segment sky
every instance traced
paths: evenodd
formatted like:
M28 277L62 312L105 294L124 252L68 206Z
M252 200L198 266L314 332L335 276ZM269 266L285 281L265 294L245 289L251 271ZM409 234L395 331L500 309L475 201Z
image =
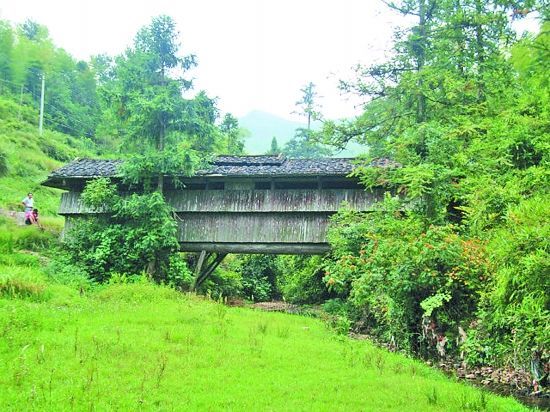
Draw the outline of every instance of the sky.
M167 14L176 21L180 35L183 54L196 54L199 65L192 73L195 80L195 90L206 90L209 96L218 98L218 106L223 113L230 112L240 118L252 110L265 111L288 119L297 120L295 103L301 97L300 90L310 81L317 86L322 113L326 118L335 119L349 117L359 113L359 102L340 94L337 87L338 80L352 78L352 67L359 63L369 64L383 60L391 46L392 33L396 26L404 23L400 16L388 10L380 0L122 0L0 0L0 17L16 24L30 19L47 26L54 43L82 61L96 54L118 55L130 45L139 28L149 24L154 16Z
M218 97L218 107L223 111L241 117L253 110L262 110L285 118L297 120L295 103L301 97L300 90L310 81L316 84L323 115L328 118L343 118L358 113L358 102L341 95L337 88L338 80L352 76L351 68L358 63L370 63L381 60L391 43L392 28L398 21L398 16L386 10L379 0L192 0L79 1L75 0L0 0L0 17L17 24L29 18L48 27L51 37L57 46L62 47L78 59L87 60L92 55L103 53L117 55L130 45L138 29L150 23L152 16L167 14L175 20L180 34L183 54L196 54L199 65L192 74L195 79L195 90L205 89L211 97Z

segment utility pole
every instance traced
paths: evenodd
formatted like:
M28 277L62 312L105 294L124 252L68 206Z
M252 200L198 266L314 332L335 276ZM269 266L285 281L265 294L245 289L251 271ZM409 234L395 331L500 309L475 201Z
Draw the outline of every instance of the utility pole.
M24 86L25 85L21 84L20 91L20 96L18 112L18 120L21 120L21 110L23 102L23 98Z
M42 136L43 132L43 125L44 105L44 101L45 81L45 76L43 72L42 77L41 97L40 106L39 129L39 135Z

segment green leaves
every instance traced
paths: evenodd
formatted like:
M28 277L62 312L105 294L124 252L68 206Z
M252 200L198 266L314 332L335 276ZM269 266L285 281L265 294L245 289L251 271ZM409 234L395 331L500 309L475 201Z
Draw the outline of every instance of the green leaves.
M473 319L481 290L488 275L489 265L483 244L478 239L463 239L452 225L426 227L423 221L413 214L407 214L401 209L398 199L387 198L379 211L363 214L344 210L336 215L328 236L333 250L333 260L328 262L324 279L329 287L341 293L347 293L351 301L361 314L359 321L368 330L388 342L393 341L401 348L426 355L435 354L435 342L423 338L422 326L425 318L429 318L436 326L438 332L450 339L456 337L458 325Z
M172 211L159 192L140 195L135 193L128 196L119 196L116 186L110 183L108 179L96 179L88 184L82 198L86 205L100 211L99 215L81 220L71 227L66 237L65 244L74 262L81 264L90 277L101 282L108 280L114 274L123 274L134 275L146 272L157 281L167 282L180 280L187 281L188 277L182 270L182 264L175 255L179 247L176 235L177 225L172 215Z

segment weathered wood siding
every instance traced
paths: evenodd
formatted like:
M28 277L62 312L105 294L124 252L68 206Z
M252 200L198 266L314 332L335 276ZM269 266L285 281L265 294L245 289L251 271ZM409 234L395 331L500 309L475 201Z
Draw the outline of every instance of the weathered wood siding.
M326 243L326 232L328 224L328 213L177 213L181 219L178 223L178 238L180 242L228 242L291 243Z
M166 194L167 201L178 211L184 212L248 212L252 211L259 212L335 212L340 208L343 202L349 203L350 207L359 210L370 210L374 202L380 199L383 194L375 193L370 193L363 190L352 189L290 190L220 190L198 191L173 191Z
M178 239L184 251L208 250L229 253L292 253L301 254L324 253L329 249L326 236L330 216L338 210L344 202L354 209L363 211L372 209L374 203L382 197L382 192L369 192L359 189L291 189L269 190L229 190L224 190L175 190L166 192L167 201L174 207L178 216ZM72 221L100 211L92 210L83 206L78 192L65 192L61 197L60 214L67 216L67 228Z
M165 194L168 203L172 205L177 212L311 212L335 212L341 207L343 202L348 203L351 208L358 210L370 210L375 202L381 200L383 194L379 192L368 192L358 189L323 189L319 190L289 189L287 190L191 190L169 191ZM62 194L60 209L59 213L63 215L73 214L94 213L94 211L82 206L79 192L67 192Z

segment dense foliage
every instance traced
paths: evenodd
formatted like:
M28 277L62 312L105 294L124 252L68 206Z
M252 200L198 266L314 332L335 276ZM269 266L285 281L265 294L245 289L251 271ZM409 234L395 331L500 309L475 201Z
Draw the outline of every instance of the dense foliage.
M100 213L96 215L74 224L66 235L65 246L73 261L81 266L91 278L99 282L107 281L115 274L131 275L145 273L158 281L168 282L180 287L188 286L191 281L191 275L184 263L177 255L178 245L176 237L176 223L169 208L160 194L156 192L149 194L135 194L125 197L118 195L116 186L107 179L98 179L89 183L83 193L82 199L85 206Z
M337 145L354 139L369 145L369 151L355 172L367 188L382 186L393 195L372 215L342 211L334 220L330 237L335 254L327 262L326 283L348 300L355 324L395 347L428 356L464 355L470 364L489 362L541 370L548 363L549 279L549 227L550 95L547 75L550 45L546 9L539 7L542 23L540 34L516 40L510 21L537 7L538 3L420 0L388 3L390 7L417 20L413 26L397 34L393 57L386 63L369 67L359 66L356 80L342 82L342 89L366 97L363 115L342 123L326 122L323 133L327 141ZM375 158L392 159L388 167L374 168L368 165Z
M88 62L76 60L64 50L55 46L49 37L47 28L29 20L14 28L6 21L0 21L0 94L12 96L16 100L36 109L38 109L41 92L42 75L46 78L47 90L45 97L45 125L52 129L75 136L93 137L100 118L100 105L94 73ZM22 117L21 108L18 117Z

